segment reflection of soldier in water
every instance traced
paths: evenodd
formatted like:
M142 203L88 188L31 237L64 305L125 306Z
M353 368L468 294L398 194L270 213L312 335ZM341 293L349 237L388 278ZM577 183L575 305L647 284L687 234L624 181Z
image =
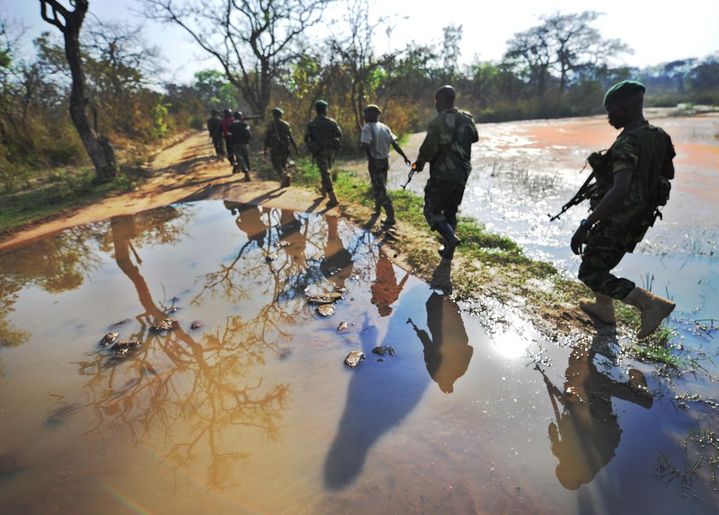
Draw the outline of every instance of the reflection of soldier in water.
M334 282L337 288L343 288L347 279L352 275L353 267L352 254L345 248L341 239L338 233L338 218L333 216L328 216L326 219L328 230L328 234L325 249L325 257L320 265L320 269L324 277L328 278Z
M427 324L432 337L425 331L418 328L410 318L407 322L412 325L424 348L424 357L426 366L430 375L444 393L452 393L454 382L466 372L474 350L468 343L468 338L458 305L447 297L433 293L426 303L427 313Z
M257 244L258 248L263 248L264 245L267 227L262 218L262 212L259 207L248 204L243 204L229 201L225 201L224 204L226 208L230 210L233 216L237 215L236 222L237 227L247 235L249 241Z
M307 242L307 237L302 231L302 222L298 220L293 210L282 209L280 216L280 225L278 229L280 240L290 244L282 248L298 267L305 268L305 250Z
M566 379L563 393L543 374L557 421L550 424L548 430L552 451L559 461L556 470L557 478L566 489L575 490L585 483L589 483L601 468L610 462L620 441L622 431L612 405L612 397L632 402L648 409L652 406L653 401L647 390L646 381L642 373L635 369L630 370L628 383L616 382L598 371L594 363L595 351L583 348L575 348L571 353L565 375ZM563 413L559 412L557 400L563 405Z
M384 253L380 253L379 259L376 266L376 276L375 281L371 287L372 296L371 302L376 305L379 313L381 317L389 316L392 312L391 304L397 301L402 290L409 277L407 272L398 285L395 273L394 266Z

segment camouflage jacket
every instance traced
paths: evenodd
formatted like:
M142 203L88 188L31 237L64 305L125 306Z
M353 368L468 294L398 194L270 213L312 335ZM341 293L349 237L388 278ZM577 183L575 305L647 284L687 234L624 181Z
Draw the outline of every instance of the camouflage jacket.
M676 154L670 136L660 128L652 125L645 121L641 125L622 131L603 158L601 166L596 170L598 190L592 202L593 209L613 185L613 175L617 163L621 163L620 168L631 168L632 174L630 189L617 210L610 216L613 222L622 224L634 219L652 217L657 207L665 204L670 190L669 180L674 179L674 170L672 161Z
M273 120L269 122L265 135L264 144L264 148L277 149L288 149L290 144L294 142L290 126L285 120Z
M340 148L341 144L342 132L337 122L333 119L319 114L315 119L308 123L304 139L309 151L314 154L328 150L336 150Z
M439 113L429 124L426 137L419 150L418 163L422 165L426 162L430 162L430 177L462 184L466 184L471 168L471 145L479 140L475 124L471 114L452 108Z

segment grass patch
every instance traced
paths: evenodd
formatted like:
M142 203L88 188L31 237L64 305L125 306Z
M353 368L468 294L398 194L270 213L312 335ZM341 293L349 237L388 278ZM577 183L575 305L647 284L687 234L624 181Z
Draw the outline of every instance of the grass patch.
M22 226L48 218L63 210L91 203L114 193L129 191L134 188L142 172L136 168L122 167L115 179L109 182L98 182L92 169L87 168L71 169L57 169L50 171L40 184L29 189L0 196L0 236Z

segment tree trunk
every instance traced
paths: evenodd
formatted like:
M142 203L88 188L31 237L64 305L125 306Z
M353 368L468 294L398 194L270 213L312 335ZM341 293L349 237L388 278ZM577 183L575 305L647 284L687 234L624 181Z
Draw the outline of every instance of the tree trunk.
M69 112L74 125L95 168L97 179L101 181L111 180L116 174L117 168L113 146L105 136L98 136L90 124L85 108L86 106L85 80L82 68L82 59L79 40L79 34L85 12L81 12L78 6L72 16L67 17L67 25L64 31L65 52L71 74L72 82Z

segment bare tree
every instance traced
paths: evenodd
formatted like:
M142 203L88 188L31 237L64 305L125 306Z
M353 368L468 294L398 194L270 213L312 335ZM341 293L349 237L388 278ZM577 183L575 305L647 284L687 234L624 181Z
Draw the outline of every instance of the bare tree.
M324 9L332 0L188 0L180 5L174 0L142 0L147 18L179 26L190 35L199 46L219 62L227 78L241 93L244 99L257 114L264 116L271 99L273 82L281 75L289 61L294 57L294 44L307 29L319 22Z
M606 63L608 59L618 54L628 52L628 47L618 39L604 39L596 28L590 26L601 14L594 11L584 11L579 13L562 14L558 13L542 18L547 29L555 57L554 66L560 77L560 89L562 93L568 89L570 73L589 66L597 66Z
M543 101L550 72L550 67L554 61L548 30L545 25L534 27L526 31L515 34L514 38L508 42L508 49L505 55L505 60L519 68L520 73L524 72L528 76L530 83L534 84L537 89L537 96Z
M79 37L82 25L89 6L88 0L75 0L70 2L74 9L70 9L64 6L57 0L40 0L41 14L43 20L59 29L63 35L65 54L70 69L72 81L69 110L72 121L95 168L98 180L109 180L115 176L117 169L113 146L105 136L98 135L90 123L86 111L87 98Z

